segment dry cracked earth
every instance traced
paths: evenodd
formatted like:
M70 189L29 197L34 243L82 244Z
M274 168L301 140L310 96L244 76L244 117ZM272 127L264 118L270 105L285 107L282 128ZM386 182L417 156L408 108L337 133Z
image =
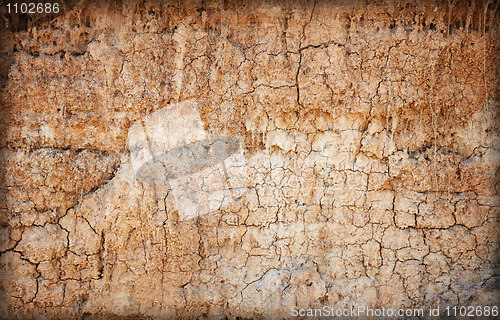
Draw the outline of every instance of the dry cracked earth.
M293 319L291 308L351 307L395 308L499 305L499 205L500 1L492 1L224 1L159 2L136 0L113 2L66 1L57 15L9 14L4 1L1 10L1 120L0 313L3 319L225 319ZM173 177L170 171L162 179L140 177L158 174L154 166L137 168L156 159L152 149L182 143L216 154L213 139L198 140L211 136L230 137L235 149L202 168L196 167L201 158L187 157L181 166L163 153L171 168L198 168Z

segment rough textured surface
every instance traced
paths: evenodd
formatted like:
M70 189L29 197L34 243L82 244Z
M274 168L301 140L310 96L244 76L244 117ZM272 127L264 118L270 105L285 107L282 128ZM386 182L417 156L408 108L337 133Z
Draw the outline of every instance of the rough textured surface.
M2 159L0 253L0 313L5 319L54 318L95 319L119 317L166 318L290 318L292 305L301 308L367 306L393 308L498 304L500 270L498 245L500 140L499 135L500 14L498 1L398 2L305 1L301 2L177 2L161 4L148 1L100 3L71 1L57 16L39 18L9 15L2 6L0 154ZM158 110L187 100L195 101L206 133L238 138L245 158L245 193L238 199L194 218L182 219L170 183L147 183L137 179L127 142L130 128Z

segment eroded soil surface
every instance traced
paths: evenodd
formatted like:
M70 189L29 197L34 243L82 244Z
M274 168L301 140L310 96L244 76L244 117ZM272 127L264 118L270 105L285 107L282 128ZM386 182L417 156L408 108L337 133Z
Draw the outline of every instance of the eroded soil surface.
M122 3L68 2L59 15L39 18L9 15L2 6L0 155L2 162L0 252L0 312L5 319L53 318L96 319L117 317L170 318L291 318L291 308L344 307L354 305L390 308L475 305L499 305L499 270L499 87L499 1L404 2L375 4L325 1L286 2L202 2L161 4L136 0ZM221 154L211 170L188 157L185 176L156 180L138 179L137 151L131 141L149 143L148 124L162 110L173 110L187 100L194 116L180 112L179 119L189 124L151 138L158 143L183 132L198 132L190 147L205 137L218 136L239 142L215 148L208 137L197 148L204 152ZM206 211L195 216L183 201L187 188L203 190ZM145 168L144 175L158 174L154 166ZM175 124L177 120L168 115L163 118Z

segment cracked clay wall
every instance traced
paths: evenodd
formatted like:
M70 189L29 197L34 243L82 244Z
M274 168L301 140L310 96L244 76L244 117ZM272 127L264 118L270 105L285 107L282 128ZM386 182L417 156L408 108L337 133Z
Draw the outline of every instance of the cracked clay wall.
M291 307L306 308L365 306L375 308L498 305L500 272L498 255L499 183L499 1L292 1L226 1L156 2L135 0L115 2L67 1L56 15L9 14L3 1L1 10L1 118L0 315L6 319L219 318L292 318Z

